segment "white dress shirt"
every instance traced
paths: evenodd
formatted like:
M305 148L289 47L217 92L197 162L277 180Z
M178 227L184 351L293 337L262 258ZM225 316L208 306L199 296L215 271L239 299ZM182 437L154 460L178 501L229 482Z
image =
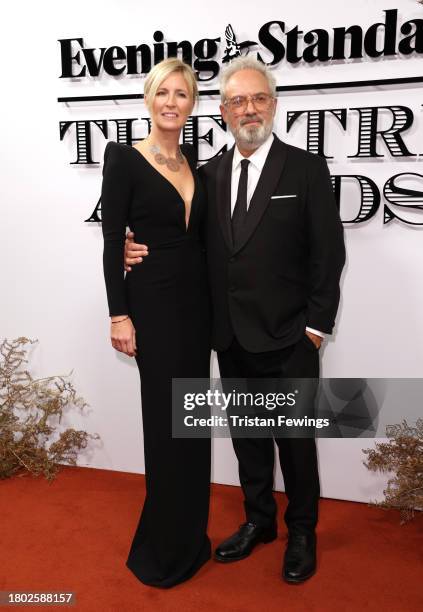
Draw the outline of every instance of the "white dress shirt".
M250 162L248 166L247 201L247 211L249 207L250 202L255 190L268 155L274 139L273 133L271 133L264 143L247 158ZM236 201L241 170L241 162L244 158L235 144L232 166L231 187L231 217L233 213ZM323 338L325 337L323 333L307 326L306 330Z
M274 135L271 133L267 139L248 159L250 163L248 166L247 202L247 210L248 210L251 199L256 187L267 157L274 139ZM231 217L235 206L237 196L238 186L241 170L241 162L244 158L239 151L235 144L232 166L231 191Z

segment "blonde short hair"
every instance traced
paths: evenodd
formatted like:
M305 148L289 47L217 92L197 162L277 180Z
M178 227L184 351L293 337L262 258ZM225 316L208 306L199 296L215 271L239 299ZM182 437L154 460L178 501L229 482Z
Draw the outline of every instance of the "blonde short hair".
M178 58L167 58L155 65L149 72L144 85L144 96L148 99L147 106L149 107L157 92L162 82L171 74L177 72L181 73L185 80L194 105L194 103L198 100L198 87L195 73L190 66Z

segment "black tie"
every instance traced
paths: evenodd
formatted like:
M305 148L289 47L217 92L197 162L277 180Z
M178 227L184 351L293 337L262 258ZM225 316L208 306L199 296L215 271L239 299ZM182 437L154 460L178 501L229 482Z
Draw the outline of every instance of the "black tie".
M233 244L235 245L238 243L240 236L247 214L247 196L248 174L248 170L249 160L244 158L241 162L241 170L237 193L237 197L232 217L232 230Z

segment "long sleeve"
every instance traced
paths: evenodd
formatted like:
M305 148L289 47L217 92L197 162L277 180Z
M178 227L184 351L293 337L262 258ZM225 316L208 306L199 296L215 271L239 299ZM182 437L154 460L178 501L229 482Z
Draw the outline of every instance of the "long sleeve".
M103 268L110 316L123 315L128 314L128 307L126 297L124 277L124 243L132 191L128 165L122 148L115 143L108 143L104 155L103 178L101 196L102 230L104 240L103 261Z
M327 164L323 158L317 158L313 176L309 185L307 200L308 226L310 250L310 289L307 312L307 326L328 334L332 332L339 303L340 295L340 290L339 286L341 273L345 262L345 249L342 223L337 209Z

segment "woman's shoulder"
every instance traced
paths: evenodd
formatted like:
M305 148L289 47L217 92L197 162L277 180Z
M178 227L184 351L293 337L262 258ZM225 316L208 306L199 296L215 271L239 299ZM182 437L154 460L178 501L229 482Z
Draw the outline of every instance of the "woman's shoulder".
M104 152L104 167L118 167L135 168L136 160L139 154L133 146L112 141L109 141L106 146Z
M133 147L129 145L113 141L109 141L106 146L104 153L104 157L111 157L118 158L127 157L132 154Z

